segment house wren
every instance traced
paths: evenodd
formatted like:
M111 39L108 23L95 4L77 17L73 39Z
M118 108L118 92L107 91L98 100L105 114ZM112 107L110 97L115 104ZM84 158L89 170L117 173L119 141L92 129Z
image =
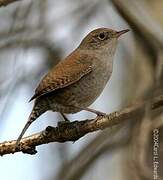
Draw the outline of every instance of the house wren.
M120 36L125 33L129 31L128 29L120 31L116 31L111 29L105 28L98 28L89 33L81 42L77 49L76 49L62 61L61 61L45 75L36 89L34 95L31 100L35 99L33 109L30 115L26 124L16 142L16 146L17 148L22 137L32 122L34 122L40 115L49 110L61 113L65 120L68 120L64 114L65 113L75 113L84 110L92 112L98 115L104 115L104 113L88 108L99 96L104 88L110 77L112 72L113 61L113 57L117 46L117 41Z

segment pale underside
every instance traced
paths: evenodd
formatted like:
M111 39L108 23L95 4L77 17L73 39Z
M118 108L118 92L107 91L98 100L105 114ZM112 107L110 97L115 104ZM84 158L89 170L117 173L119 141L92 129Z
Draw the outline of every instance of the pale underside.
M93 103L101 93L105 86L111 74L111 70L110 69L106 71L106 65L100 65L94 69L93 61L96 59L89 59L87 54L81 56L77 51L71 54L63 61L62 61L47 74L42 80L39 85L36 89L35 94L31 99L36 99L35 105L40 107L38 108L46 108L46 110L50 110L65 113L74 113L79 111L83 108L87 107ZM84 60L87 58L87 61Z

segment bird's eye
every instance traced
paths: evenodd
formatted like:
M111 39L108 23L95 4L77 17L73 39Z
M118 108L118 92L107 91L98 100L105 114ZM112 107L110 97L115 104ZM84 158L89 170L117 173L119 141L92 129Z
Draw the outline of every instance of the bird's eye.
M103 32L98 35L98 39L103 40L106 38L106 34Z

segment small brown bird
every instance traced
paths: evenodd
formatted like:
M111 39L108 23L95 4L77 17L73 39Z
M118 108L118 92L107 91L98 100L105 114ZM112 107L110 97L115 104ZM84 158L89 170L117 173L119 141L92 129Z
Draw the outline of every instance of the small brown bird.
M129 31L128 29L120 31L116 31L111 29L105 28L98 28L89 33L82 41L77 49L76 49L68 56L64 60L59 62L56 66L45 75L36 89L34 96L30 100L35 99L33 109L16 143L17 148L22 137L28 128L40 115L49 110L61 113L65 120L68 120L64 114L65 113L75 113L84 110L92 112L98 115L105 115L104 113L88 108L98 97L101 93L110 77L112 72L113 58L117 45L117 41L120 36L125 33Z

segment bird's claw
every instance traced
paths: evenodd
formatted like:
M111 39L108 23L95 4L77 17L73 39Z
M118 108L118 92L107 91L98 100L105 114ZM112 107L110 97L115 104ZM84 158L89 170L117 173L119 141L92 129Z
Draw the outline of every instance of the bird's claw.
M69 121L58 121L57 126L59 127L60 126L64 126L65 124L69 124L71 122Z

